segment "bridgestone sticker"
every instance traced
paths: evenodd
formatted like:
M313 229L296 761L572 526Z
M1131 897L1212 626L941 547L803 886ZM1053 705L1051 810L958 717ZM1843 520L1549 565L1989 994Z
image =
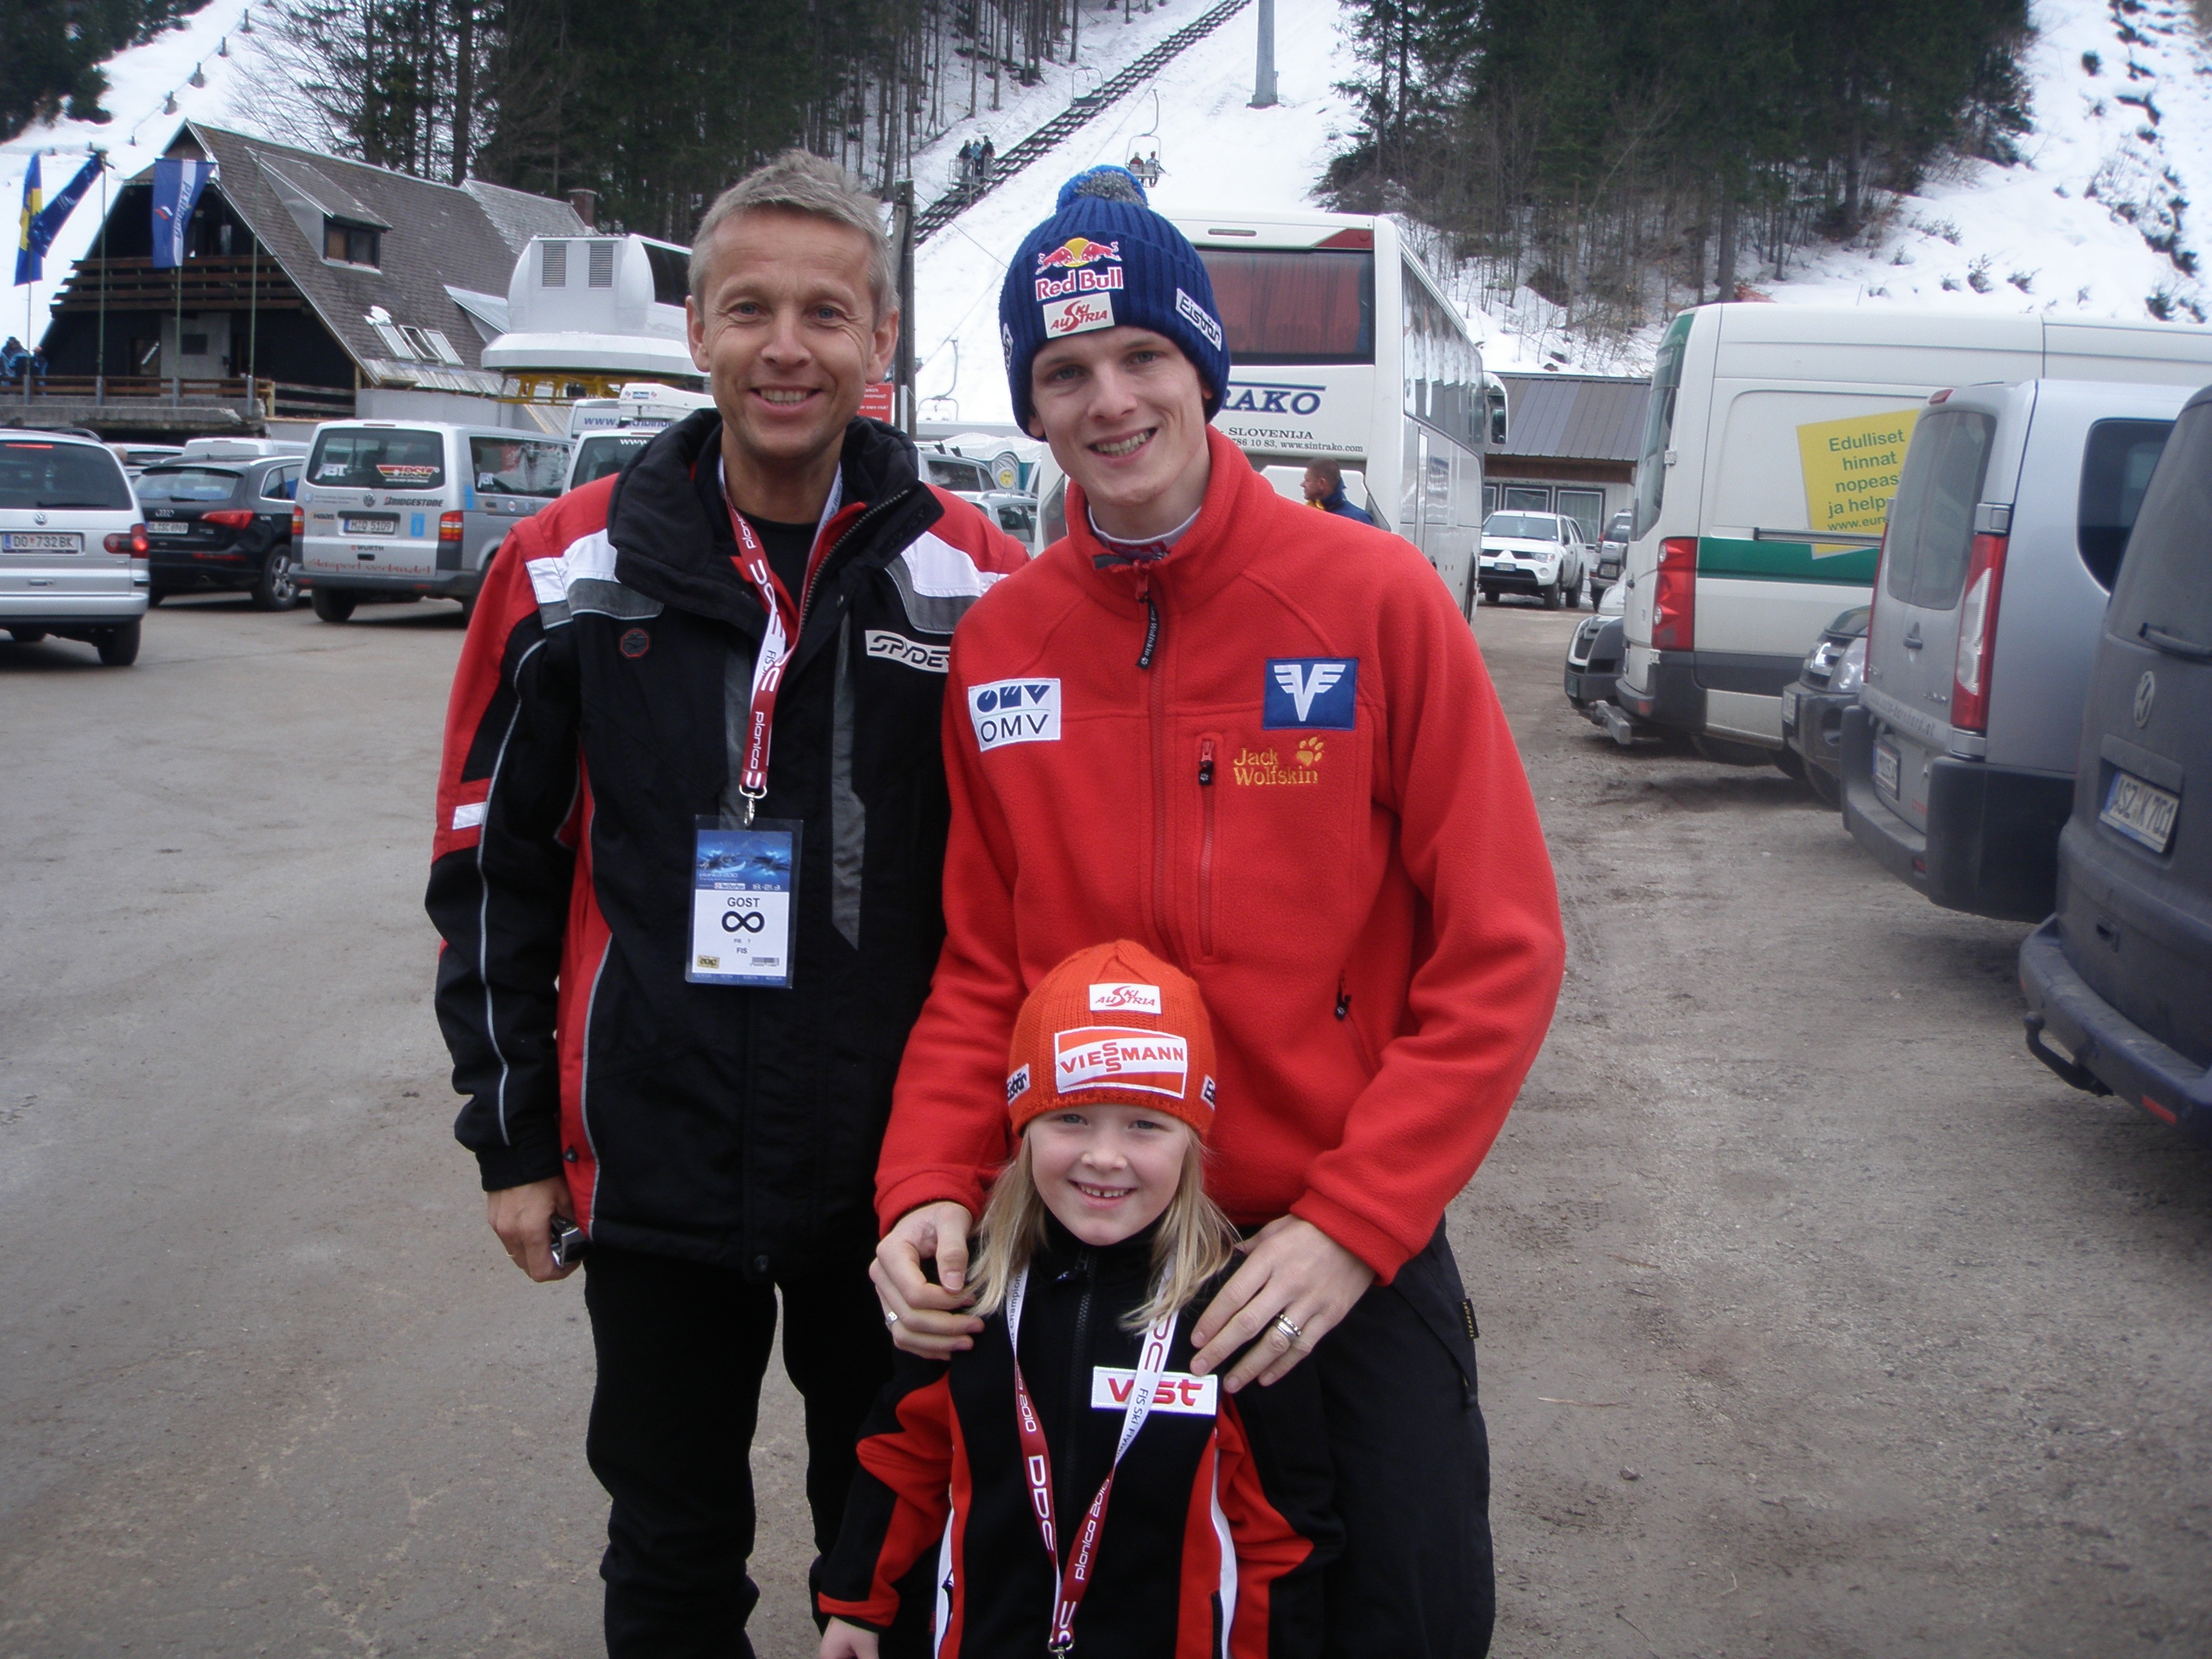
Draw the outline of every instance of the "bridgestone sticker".
M868 629L865 634L866 655L896 661L921 671L942 674L949 671L949 645L929 645L888 630Z
M1002 681L969 688L967 700L980 751L1019 743L1059 741L1060 735L1060 680L1050 678Z

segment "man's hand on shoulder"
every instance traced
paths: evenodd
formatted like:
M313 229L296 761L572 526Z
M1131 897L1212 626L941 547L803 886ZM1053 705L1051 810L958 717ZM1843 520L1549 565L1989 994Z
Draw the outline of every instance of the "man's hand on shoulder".
M510 1259L535 1281L550 1282L563 1279L574 1271L574 1267L556 1267L551 1255L551 1232L554 1216L573 1220L570 1199L564 1177L557 1176L524 1185L487 1193L488 1219Z
M968 1237L974 1218L964 1206L948 1200L921 1206L901 1218L880 1243L870 1271L896 1347L921 1357L942 1360L970 1347L983 1322L967 1311ZM924 1261L934 1261L939 1281L932 1284L922 1270Z
M1220 1289L1192 1331L1199 1348L1191 1363L1194 1375L1212 1372L1258 1337L1257 1346L1224 1377L1225 1389L1233 1395L1255 1380L1271 1385L1300 1363L1376 1280L1375 1270L1313 1224L1299 1217L1285 1216L1269 1224L1246 1243L1246 1261ZM1286 1317L1296 1335L1277 1322Z

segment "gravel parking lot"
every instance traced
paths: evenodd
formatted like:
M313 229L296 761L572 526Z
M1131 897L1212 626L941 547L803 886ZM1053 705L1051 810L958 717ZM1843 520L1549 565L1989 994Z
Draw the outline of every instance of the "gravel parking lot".
M1570 972L1552 1039L1491 1161L1453 1210L1453 1233L1477 1310L1497 1469L1501 1655L2037 1655L2212 1652L2212 1158L2133 1109L2067 1090L2023 1051L2012 958L2024 928L1940 912L1879 871L1796 783L1657 748L1624 753L1571 714L1558 680L1573 617L1508 605L1476 623L1535 781L1567 907ZM440 721L461 633L452 605L373 606L343 629L218 599L170 604L149 617L138 666L103 671L84 647L0 643L0 822L11 863L0 897L0 1654L583 1655L597 1650L601 1497L581 1458L592 1365L579 1285L528 1286L486 1231L427 999L435 941L420 908ZM763 1655L810 1656L796 1398L773 1372L759 1445Z

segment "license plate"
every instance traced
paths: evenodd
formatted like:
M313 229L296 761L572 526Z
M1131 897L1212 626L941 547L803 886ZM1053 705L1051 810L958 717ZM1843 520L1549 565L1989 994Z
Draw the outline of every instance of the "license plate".
M172 536L183 536L190 533L191 526L183 523L164 522L149 522L145 527L149 537Z
M2178 796L2152 786L2125 771L2115 769L2108 788L2106 804L2100 814L2100 821L2159 854L2166 852L2179 806Z
M394 535L398 534L398 522L396 517L373 517L349 516L342 520L343 532L350 535Z
M1792 685L1784 688L1781 696L1781 720L1786 726L1796 725L1800 692L1798 687Z
M76 553L82 550L82 538L76 533L52 532L8 532L0 537L0 551L37 551Z
M1887 744L1876 744L1874 754L1874 775L1878 788L1893 799L1899 794L1900 762L1897 750Z

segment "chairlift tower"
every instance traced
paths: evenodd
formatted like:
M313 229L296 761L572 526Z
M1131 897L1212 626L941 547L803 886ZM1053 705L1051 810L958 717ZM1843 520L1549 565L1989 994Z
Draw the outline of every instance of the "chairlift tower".
M1250 101L1250 107L1261 108L1274 106L1278 102L1274 47L1275 28L1275 0L1258 0L1257 54L1254 96Z

